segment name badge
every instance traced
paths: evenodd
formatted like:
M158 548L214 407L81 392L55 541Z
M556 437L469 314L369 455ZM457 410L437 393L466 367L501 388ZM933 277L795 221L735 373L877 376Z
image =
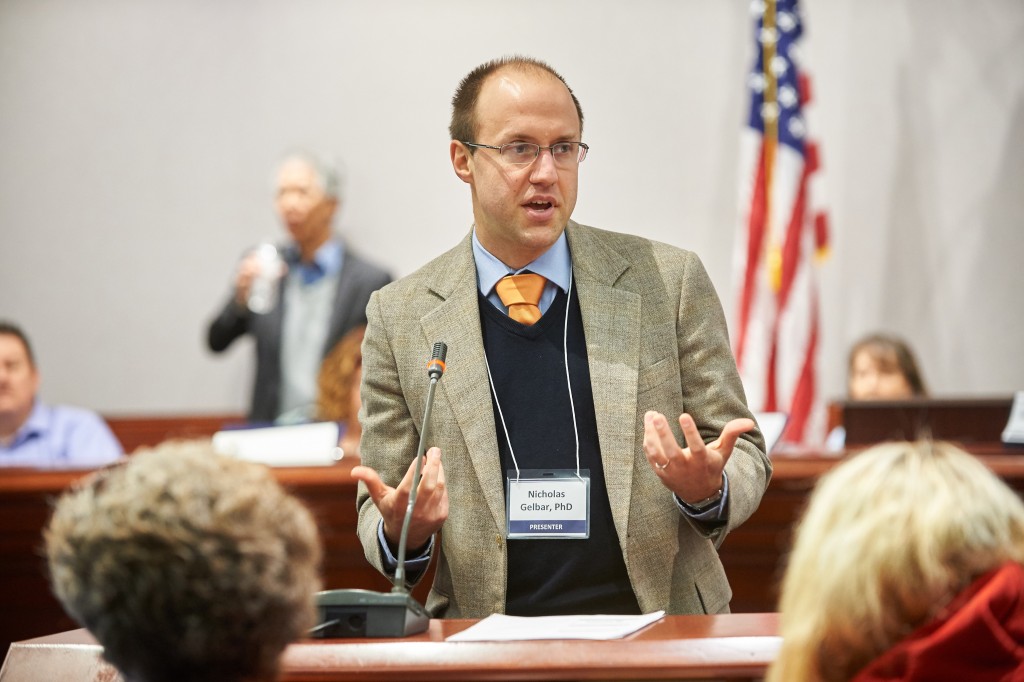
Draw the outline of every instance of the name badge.
M508 539L585 539L589 538L590 485L589 470L523 470L518 474L513 470L507 472L506 511L507 525L506 534Z

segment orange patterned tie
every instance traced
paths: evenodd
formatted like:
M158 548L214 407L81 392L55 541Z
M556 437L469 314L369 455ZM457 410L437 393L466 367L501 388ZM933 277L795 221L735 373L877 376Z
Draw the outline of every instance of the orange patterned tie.
M532 273L505 276L497 283L496 290L502 302L508 309L509 317L525 325L531 325L537 322L541 317L538 303L547 280L543 276Z

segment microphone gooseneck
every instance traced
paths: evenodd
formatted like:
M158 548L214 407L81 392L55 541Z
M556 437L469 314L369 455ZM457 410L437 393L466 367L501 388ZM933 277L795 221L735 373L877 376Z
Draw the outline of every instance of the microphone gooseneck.
M427 365L429 382L419 443L417 452L414 476L400 535L398 553L396 557L397 562L392 591L396 593L408 593L405 583L405 562L409 527L414 510L421 473L422 463L430 430L432 407L436 385L446 368L445 361L447 350L447 344L439 341L433 345L431 358Z
M405 556L410 522L414 509L418 485L420 480L423 455L429 438L432 403L436 384L444 372L447 347L443 342L434 343L432 355L427 367L430 378L412 488L402 525L393 587L390 592L378 592L360 589L338 589L322 591L317 594L318 625L309 631L310 636L317 638L359 637L405 637L424 632L429 627L430 617L425 608L416 601L405 586Z

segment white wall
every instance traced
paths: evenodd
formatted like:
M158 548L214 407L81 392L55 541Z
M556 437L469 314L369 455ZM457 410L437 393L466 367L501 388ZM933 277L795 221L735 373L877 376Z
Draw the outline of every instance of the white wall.
M299 144L342 156L349 174L341 226L355 247L402 275L459 239L470 224L469 195L447 160L449 101L457 82L471 67L494 56L517 51L548 60L565 75L583 102L591 154L582 168L578 221L638 233L700 252L728 310L733 303L731 264L739 168L737 134L745 112L744 76L753 52L748 2L717 0L521 0L509 4L463 0L297 1L5 0L0 6L0 315L20 322L34 339L48 401L87 405L108 413L241 411L247 402L252 356L244 343L217 357L204 350L205 326L227 293L233 262L248 244L279 233L270 205L271 171L282 151ZM822 141L833 232L833 257L824 268L824 388L831 397L842 393L846 347L864 331L882 328L904 334L919 350L928 381L938 393L1004 394L1024 386L1024 266L1024 5L1018 1L806 0L806 59L815 80L818 116L813 134Z

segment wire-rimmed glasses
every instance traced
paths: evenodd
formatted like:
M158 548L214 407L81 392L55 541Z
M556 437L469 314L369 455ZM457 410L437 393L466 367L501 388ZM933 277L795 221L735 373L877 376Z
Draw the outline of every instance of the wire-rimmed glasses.
M548 146L542 146L534 143L520 142L514 142L496 146L462 141L467 147L491 149L498 151L500 158L505 162L514 165L527 165L533 163L539 156L541 151L549 150L556 166L567 168L575 166L584 160L589 149L587 144L580 142L564 141Z

